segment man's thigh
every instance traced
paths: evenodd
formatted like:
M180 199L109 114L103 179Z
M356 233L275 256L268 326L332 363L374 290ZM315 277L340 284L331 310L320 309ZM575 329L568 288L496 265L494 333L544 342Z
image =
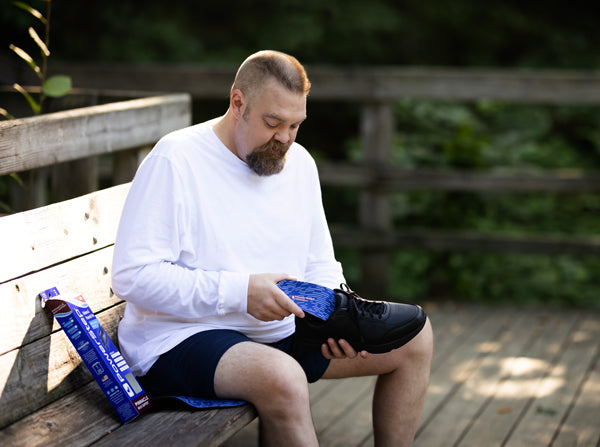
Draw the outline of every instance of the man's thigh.
M288 354L271 346L249 341L236 344L226 351L221 358L215 371L214 380L214 388L216 395L220 398L233 398L246 400L252 402L262 398L272 390L275 382L281 382L294 383L298 381L306 383L306 375L298 362Z

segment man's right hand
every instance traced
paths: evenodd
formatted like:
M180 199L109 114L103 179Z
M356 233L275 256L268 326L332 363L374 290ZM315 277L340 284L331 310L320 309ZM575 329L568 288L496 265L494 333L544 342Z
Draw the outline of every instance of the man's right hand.
M291 314L293 314L303 319L304 313L301 308L283 292L277 285L278 282L284 280L295 280L297 279L286 274L254 274L249 277L247 304L247 310L249 314L261 321L266 321L281 320Z

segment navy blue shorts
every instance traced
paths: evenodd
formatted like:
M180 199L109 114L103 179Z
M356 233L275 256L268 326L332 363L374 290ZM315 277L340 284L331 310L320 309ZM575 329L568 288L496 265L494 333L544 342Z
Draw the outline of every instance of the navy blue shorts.
M141 384L150 396L171 396L178 395L198 397L209 399L217 399L214 389L214 375L218 362L228 349L238 343L252 340L239 332L231 330L210 330L198 333L190 337L169 351L161 355L158 360L154 363L146 375L138 378ZM298 361L305 372L308 382L314 382L321 378L330 363L319 351L306 351L297 344L294 334L284 339L273 343L265 343L288 354Z

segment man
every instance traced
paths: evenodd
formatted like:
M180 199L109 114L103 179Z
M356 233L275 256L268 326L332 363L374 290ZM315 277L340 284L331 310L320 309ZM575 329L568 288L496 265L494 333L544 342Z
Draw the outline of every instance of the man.
M299 127L306 117L306 98L311 84L297 59L279 52L265 51L252 55L240 66L230 93L229 108L224 116L170 134L160 140L137 172L125 205L116 241L113 268L113 291L128 302L119 330L120 348L150 395L189 395L198 397L243 399L252 403L259 413L261 438L263 445L313 446L318 444L310 412L307 381L365 375L379 375L372 404L376 445L411 445L425 398L432 352L432 331L427 320L403 347L376 355L344 339L327 338L318 350L304 349L295 336L295 318L301 326L307 316L277 285L280 281L297 279L334 288L344 282L341 266L336 262L322 204L316 165L306 150L295 142ZM339 308L341 297L365 315L361 321L376 324L378 318L404 312L387 304L379 304L379 314L368 321L367 302L357 300L351 292L339 290L338 310L345 319L349 310Z

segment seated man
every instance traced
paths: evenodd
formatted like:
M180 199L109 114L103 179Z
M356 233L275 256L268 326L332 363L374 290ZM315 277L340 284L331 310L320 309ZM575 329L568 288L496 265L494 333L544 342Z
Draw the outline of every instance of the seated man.
M184 395L208 398L241 399L253 403L259 414L262 445L315 446L318 442L310 413L308 383L323 378L378 375L373 404L375 445L406 446L412 444L425 398L432 353L432 330L423 313L410 306L411 317L397 304L368 302L359 298L348 289L338 290L336 316L344 327L354 317L354 332L344 339L335 332L315 349L307 348L295 334L295 319L301 326L306 313L276 285L283 280L300 280L334 288L344 282L341 265L336 261L322 205L316 164L305 149L295 142L299 127L306 117L306 100L310 85L304 69L296 59L280 52L264 51L252 55L240 66L230 93L229 108L224 116L171 133L160 140L140 167L133 182L122 215L115 247L112 279L114 292L128 302L119 330L120 348L149 395ZM402 320L423 319L415 333L405 333L378 345L380 336ZM349 339L359 340L370 335L372 350ZM329 329L321 324L320 333Z

